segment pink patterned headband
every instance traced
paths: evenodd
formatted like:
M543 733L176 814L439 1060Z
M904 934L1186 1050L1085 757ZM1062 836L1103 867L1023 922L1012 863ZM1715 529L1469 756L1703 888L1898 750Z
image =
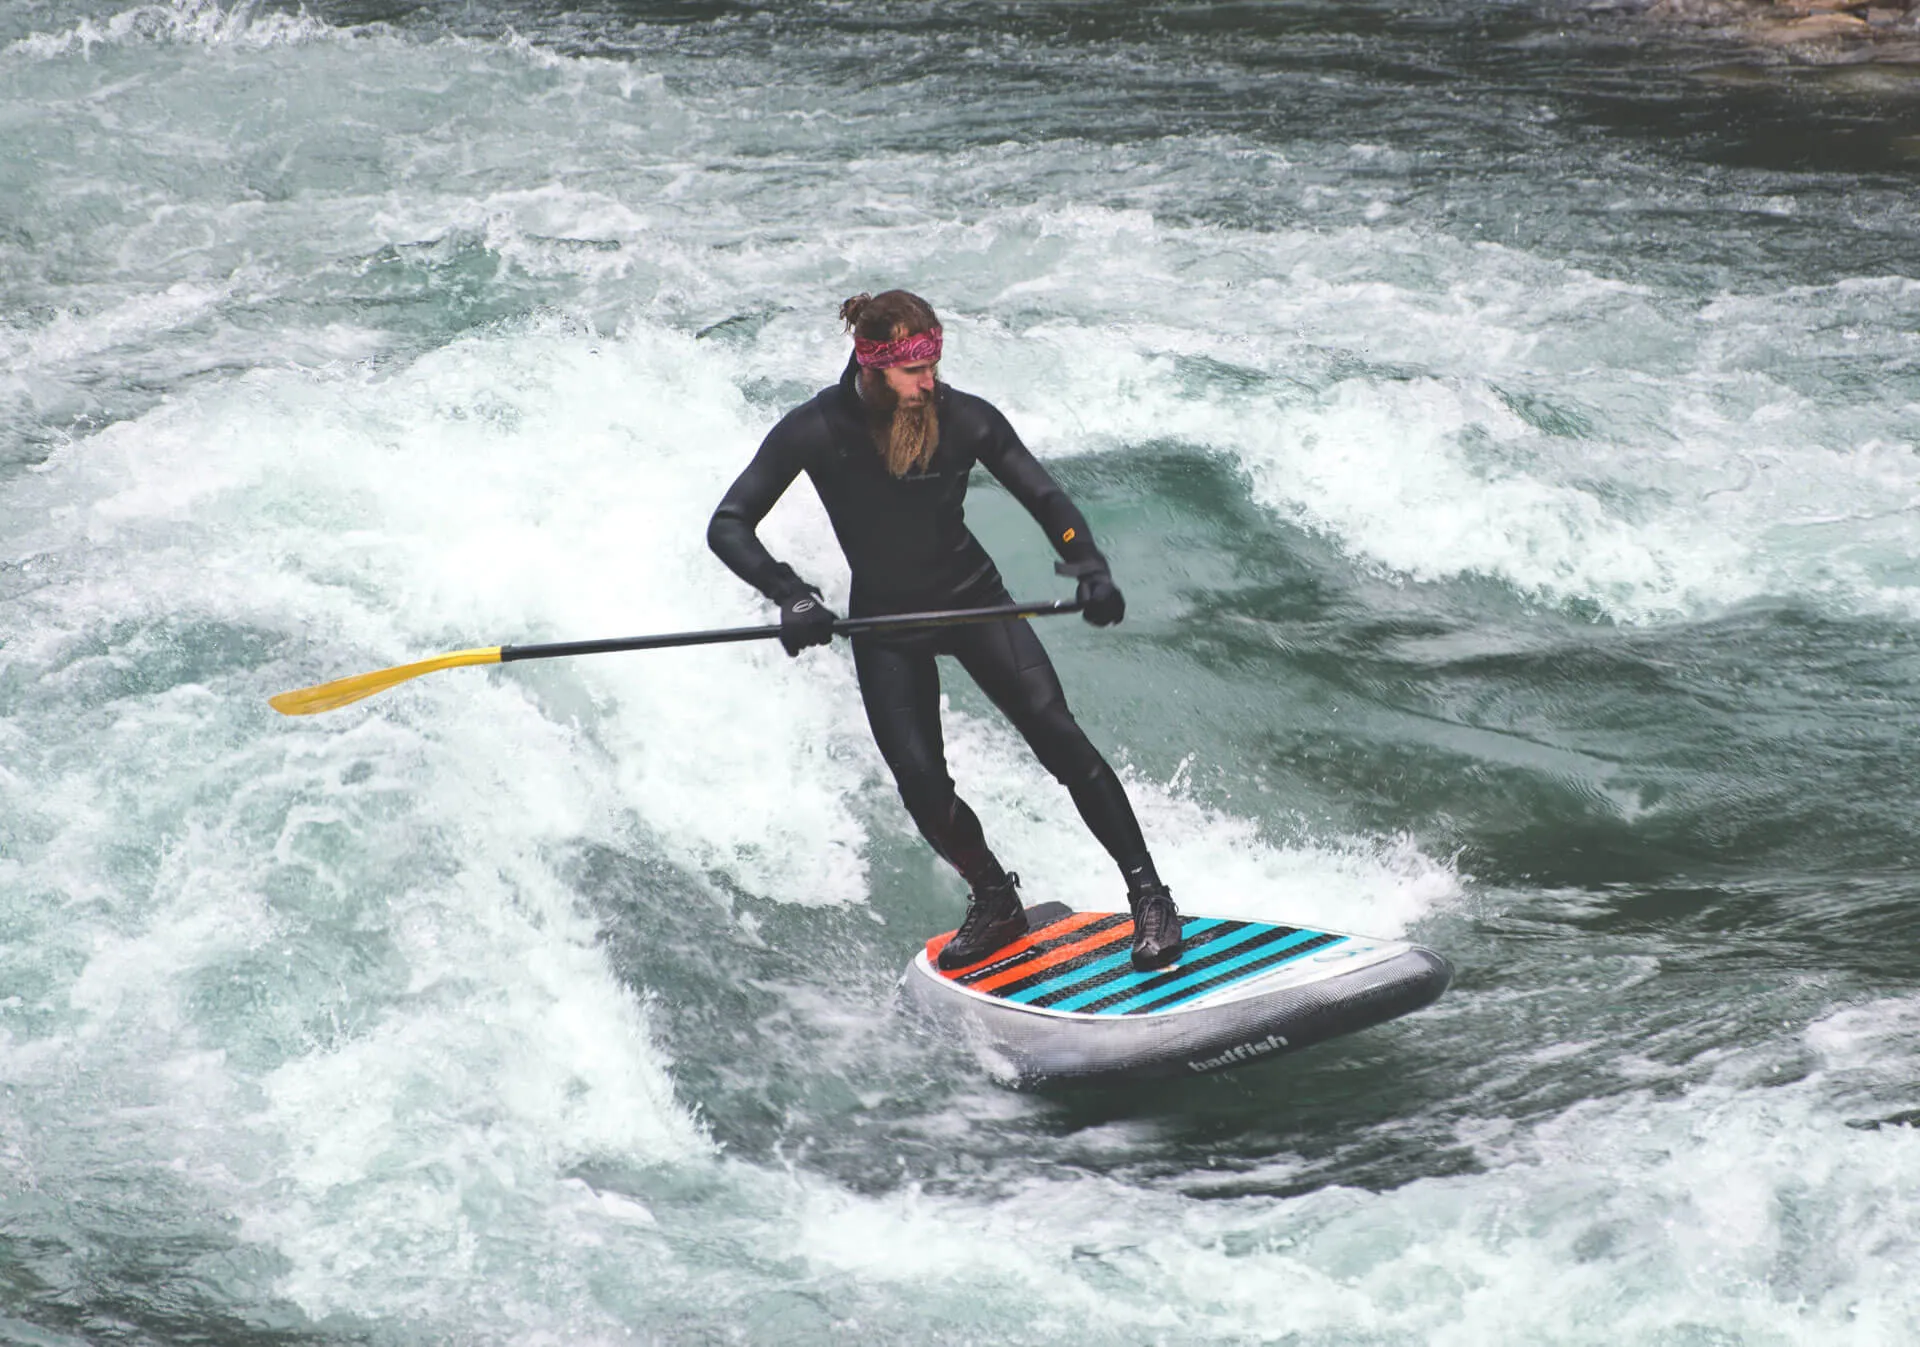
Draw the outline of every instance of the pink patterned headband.
M942 350L942 329L936 325L929 330L892 341L879 341L855 337L855 359L862 367L883 369L906 365L939 362Z

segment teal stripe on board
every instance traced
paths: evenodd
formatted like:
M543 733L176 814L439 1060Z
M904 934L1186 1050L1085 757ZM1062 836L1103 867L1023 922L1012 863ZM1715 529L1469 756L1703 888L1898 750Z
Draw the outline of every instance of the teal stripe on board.
M1188 976L1208 975L1235 958L1236 954L1270 950L1288 944L1301 933L1298 927L1262 925L1257 935L1246 941L1221 941L1210 947L1199 947L1189 944L1177 964L1156 971L1140 974L1123 982L1109 981L1102 996L1082 1003L1076 1008L1080 1013L1097 1014L1140 993L1163 994L1166 988Z
M1250 939L1222 942L1199 951L1189 946L1175 965L1152 971L1135 973L1124 979L1110 979L1094 996L1077 998L1073 1009L1080 1013L1099 1014L1113 1006L1146 995L1161 995L1171 985L1193 977L1210 976L1244 956L1250 956L1293 944L1303 932L1284 926L1261 925Z
M1122 977L1103 980L1099 985L1086 988L1069 997L1052 1004L1050 1008L1065 1011L1074 1011L1091 1002L1126 991L1165 976L1166 969L1129 973ZM1272 933L1274 927L1266 925L1251 925L1206 948L1208 956L1220 954L1233 947ZM1127 957L1130 965L1130 949Z
M1101 1014L1125 1014L1136 1008L1151 1005L1153 1010L1164 1010L1266 972L1293 959L1340 942L1345 936L1328 941L1324 933L1304 930L1281 942L1250 951L1208 969L1200 970L1169 985L1145 991L1116 1005L1103 1008ZM1299 948L1309 944L1314 945L1312 950Z

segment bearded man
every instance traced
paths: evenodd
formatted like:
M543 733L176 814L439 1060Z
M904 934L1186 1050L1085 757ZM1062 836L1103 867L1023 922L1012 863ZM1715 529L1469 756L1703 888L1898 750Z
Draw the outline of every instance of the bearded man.
M982 464L1037 519L1062 559L1059 570L1076 577L1085 620L1104 627L1121 621L1125 603L1082 515L990 403L937 381L943 330L927 301L904 290L852 297L840 308L855 348L840 381L782 418L722 500L709 523L708 544L730 569L780 607L781 642L790 655L831 640L835 620L816 587L770 556L754 529L802 471L812 480L851 568L853 616L990 606L1011 601L993 561L964 523L963 502L973 465ZM1144 971L1172 963L1182 948L1181 922L1167 887L1160 881L1122 784L1072 716L1052 664L1026 620L855 636L851 650L869 724L909 814L934 849L959 872L971 891L965 918L937 961L950 972L979 962L1028 931L1015 876L1003 868L947 771L939 710L938 655L953 656L1024 737L1046 769L1066 786L1085 823L1121 868L1134 918L1133 964Z

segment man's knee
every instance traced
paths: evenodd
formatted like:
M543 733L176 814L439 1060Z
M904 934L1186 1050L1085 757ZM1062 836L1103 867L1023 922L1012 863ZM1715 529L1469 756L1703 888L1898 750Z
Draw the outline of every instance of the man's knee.
M1105 760L1062 702L1057 702L1044 713L1031 719L1020 727L1043 767L1060 782L1071 788L1106 768Z
M941 772L917 771L897 774L896 783L900 795L909 813L923 828L943 828L950 815L956 790L950 776Z

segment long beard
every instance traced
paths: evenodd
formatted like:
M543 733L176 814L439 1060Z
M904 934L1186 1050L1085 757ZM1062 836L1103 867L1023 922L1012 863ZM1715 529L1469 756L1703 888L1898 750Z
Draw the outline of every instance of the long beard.
M936 401L932 398L915 406L902 406L882 378L875 378L863 385L870 409L873 436L889 472L897 478L927 467L934 455L939 439Z
M888 425L883 453L888 470L897 478L924 468L931 460L938 445L939 431L936 406L930 399L921 405L896 407Z

